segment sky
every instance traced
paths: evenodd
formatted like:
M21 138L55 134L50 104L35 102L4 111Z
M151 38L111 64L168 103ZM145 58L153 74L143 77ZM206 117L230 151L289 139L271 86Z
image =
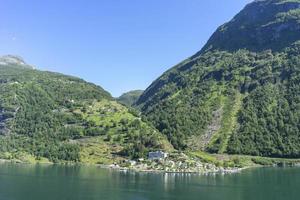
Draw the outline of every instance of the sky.
M252 0L62 0L0 0L0 55L12 54L22 56L27 63L33 65L42 70L53 71L76 76L99 85L116 97L125 92L136 89L145 89L164 72L181 61L191 56L202 48L211 35L219 26L228 21Z

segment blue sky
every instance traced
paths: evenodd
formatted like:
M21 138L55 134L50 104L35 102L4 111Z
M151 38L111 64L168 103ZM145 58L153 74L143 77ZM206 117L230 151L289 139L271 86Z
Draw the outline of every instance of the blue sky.
M110 0L1 0L0 25L0 55L15 54L24 58L30 64L34 64L38 69L53 71L78 76L88 81L98 84L115 96L132 89L145 89L153 81L165 71L177 63L199 51L218 26L229 20L251 0Z

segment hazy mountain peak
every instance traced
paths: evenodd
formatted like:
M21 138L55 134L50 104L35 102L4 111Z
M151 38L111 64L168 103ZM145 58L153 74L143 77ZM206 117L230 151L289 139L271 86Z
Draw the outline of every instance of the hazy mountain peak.
M22 57L15 55L5 55L0 57L0 65L4 65L11 66L11 65L16 66L21 66L27 68L31 68L33 69L34 67L27 64Z

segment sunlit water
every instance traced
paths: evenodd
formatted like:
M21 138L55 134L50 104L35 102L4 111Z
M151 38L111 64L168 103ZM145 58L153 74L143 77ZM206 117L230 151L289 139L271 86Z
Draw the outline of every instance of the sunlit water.
M169 174L135 173L121 172L97 168L98 167L58 166L42 166L11 164L0 164L0 200L74 200L78 199L83 200L151 200L187 200L191 199L204 200L275 200L279 199L286 200L300 199L300 168L265 168L249 169L237 174L223 175L209 175Z

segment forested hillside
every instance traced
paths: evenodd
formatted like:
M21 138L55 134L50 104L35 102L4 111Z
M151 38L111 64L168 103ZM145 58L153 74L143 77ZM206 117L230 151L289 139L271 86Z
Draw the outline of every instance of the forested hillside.
M153 124L159 130L168 137L169 141L178 149L200 149L216 153L248 154L253 155L281 157L300 157L300 52L300 0L257 0L247 6L229 22L223 25L215 32L201 51L166 72L152 84L141 96L136 104Z
M135 111L129 109L117 103L111 96L111 95L100 87L75 77L68 76L56 73L35 70L28 65L21 62L18 57L8 57L0 58L0 154L2 158L11 158L30 157L38 159L46 158L53 162L62 161L72 161L92 163L110 163L117 159L124 157L143 157L150 149L167 149L172 147L160 133L154 128L142 121Z

